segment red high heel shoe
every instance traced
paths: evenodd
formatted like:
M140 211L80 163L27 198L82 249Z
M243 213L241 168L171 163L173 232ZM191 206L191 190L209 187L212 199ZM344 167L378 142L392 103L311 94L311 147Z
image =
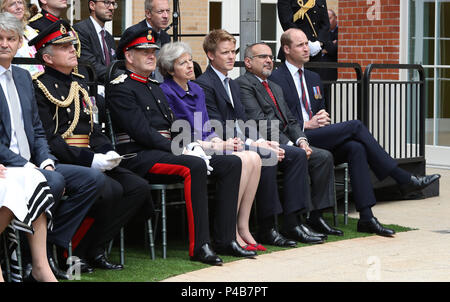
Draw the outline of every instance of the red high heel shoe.
M267 249L262 245L258 243L252 244L245 241L249 247L250 246L252 247L256 250L254 251L266 251Z
M248 251L257 251L256 247L252 246L254 245L246 244L245 246L241 246L242 248Z

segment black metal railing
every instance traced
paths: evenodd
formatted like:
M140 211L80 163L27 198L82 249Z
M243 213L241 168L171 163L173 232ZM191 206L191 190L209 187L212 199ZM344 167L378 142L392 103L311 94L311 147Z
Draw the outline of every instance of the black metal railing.
M396 64L369 64L364 73L364 86L363 90L364 94L363 100L364 104L364 117L365 123L371 132L383 148L393 157L398 159L403 158L413 159L414 158L424 158L425 154L425 108L426 104L425 95L425 80L423 67L420 65ZM405 70L412 79L402 80L373 80L372 76L376 70L387 70L385 69L398 70Z

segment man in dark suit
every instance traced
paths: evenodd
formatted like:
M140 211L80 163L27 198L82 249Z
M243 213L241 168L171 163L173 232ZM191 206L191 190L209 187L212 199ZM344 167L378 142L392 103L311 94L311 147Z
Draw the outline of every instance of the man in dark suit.
M325 42L328 41L329 28L330 26L327 7L326 0L299 0L278 0L277 4L279 21L284 31L285 31L291 28L298 28L303 30L307 36L311 50L311 61L321 61L321 51ZM277 58L284 61L284 53L280 50Z
M74 38L70 33L70 26L64 19L54 23L30 41L30 45L36 45L37 57L42 60L45 65L45 72L38 74L33 77L39 114L46 131L46 135L51 149L61 163L78 165L103 172L105 176L105 184L99 198L90 213L95 220L91 228L87 231L86 235L74 249L74 254L80 258L87 259L93 267L116 270L123 269L122 265L113 264L108 262L105 256L105 245L118 234L120 228L145 207L145 209L151 208L151 197L148 182L126 169L118 166L121 160L120 155L114 151L109 139L102 133L101 126L94 122L93 113L95 106L88 94L87 87L81 75L71 72L78 63L73 45Z
M113 19L114 10L117 8L117 2L113 1L88 1L90 17L78 23L73 26L78 33L81 44L81 53L80 60L88 62L94 67L98 80L102 84L104 84L108 65L116 58L115 53L116 49L113 36L105 29L105 23Z
M389 176L393 177L401 186L405 190L423 189L441 176L437 174L423 177L416 177L398 167L397 162L387 154L360 121L354 120L330 125L329 115L324 108L324 101L322 96L323 88L320 78L317 74L303 68L303 64L309 60L308 38L300 29L290 29L283 34L281 38L282 48L286 56L286 61L269 78L280 85L284 94L286 101L295 117L303 128L311 145L329 150L333 153L336 163L348 162L352 187L355 199L356 209L360 214L357 230L361 232L375 233L379 235L392 236L394 231L382 226L373 215L371 208L376 202L368 167L369 165L380 180Z
M49 263L57 279L69 279L68 275L57 268L52 256L53 244L62 250L68 248L70 241L98 195L103 181L102 175L95 171L71 165L55 164L56 159L50 152L37 108L32 80L28 72L10 64L18 48L22 44L23 26L21 22L12 15L0 14L0 27L7 30L0 30L2 40L8 38L9 42L1 44L0 61L0 81L1 85L0 100L0 160L5 166L32 167L39 167L46 178L57 203L52 209L54 218L53 229L48 232L47 238L49 245L47 249L49 254ZM59 201L64 189L68 198L63 201Z
M121 165L148 179L154 183L163 183L184 180L189 236L189 255L191 260L203 262L214 265L221 265L222 261L213 250L210 242L207 189L207 174L211 174L216 181L214 222L213 227L216 252L241 257L254 257L256 253L242 248L236 241L236 222L237 204L241 169L242 165L240 159L233 155L218 155L206 156L199 143L190 143L186 152L175 152L179 145L171 142L174 136L171 130L174 116L162 90L155 81L149 80L149 76L156 66L155 51L158 47L156 42L158 37L151 29L132 26L124 32L118 46L118 59L125 59L126 73L113 80L108 87L106 96L117 138L117 150L124 153L136 152L138 155L134 158L122 161Z
M278 127L267 126L267 130L263 132L260 127L260 133L266 140L272 140L275 135L279 137L279 143L297 148L307 154L311 189L311 196L312 206L308 209L310 216L307 223L319 232L327 232L328 227L322 217L322 211L335 205L334 180L334 172L333 157L329 151L309 146L308 140L284 101L282 89L277 84L266 80L273 68L273 55L270 47L264 43L257 43L247 47L245 54L245 61L246 73L237 79L240 86L240 100L244 106L248 118L258 121L278 122ZM308 194L308 192L298 192L298 194Z
M240 100L239 84L228 77L228 72L233 69L235 58L235 51L236 41L234 37L224 30L214 30L207 35L203 43L205 52L208 57L210 64L206 70L196 81L205 91L205 98L209 119L222 122L223 134L222 139L226 140L229 134L240 137L250 148L255 147L271 149L279 154L279 163L272 163L263 165L257 193L258 240L262 243L281 246L293 246L291 240L286 240L276 229L274 217L283 212L284 230L290 234L290 239L306 243L322 243L325 236L311 230L304 224L297 220L298 211L310 208L310 199L306 153L302 150L293 146L279 145L278 142L268 141L257 135L251 138L251 131L239 128L238 121L248 122L245 109ZM278 168L283 171L283 181L284 203L280 202L277 185L277 174ZM337 230L328 227L329 233L336 235ZM232 129L227 129L227 125L231 125L232 120ZM298 194L299 191L306 194ZM226 55L222 55L225 51Z

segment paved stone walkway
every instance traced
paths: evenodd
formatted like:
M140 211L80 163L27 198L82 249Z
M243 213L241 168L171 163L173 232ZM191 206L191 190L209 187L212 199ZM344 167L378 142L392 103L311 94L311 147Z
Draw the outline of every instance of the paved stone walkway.
M372 210L382 223L400 225L419 229L412 231L399 233L393 238L388 238L377 236L352 239L293 249L259 256L255 259L247 259L225 264L221 267L211 267L166 279L163 281L192 282L228 282L232 281L243 282L274 282L283 281L288 282L311 281L358 281L362 282L373 281L450 281L450 170L433 169L429 168L426 173L439 173L443 176L440 181L440 196L421 200L410 200L378 203ZM351 217L358 218L357 213L351 213Z

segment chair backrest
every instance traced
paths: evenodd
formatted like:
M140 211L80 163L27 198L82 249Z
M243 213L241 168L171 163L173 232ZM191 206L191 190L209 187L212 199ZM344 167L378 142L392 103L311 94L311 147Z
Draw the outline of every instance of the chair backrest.
M111 64L109 65L106 73L105 86L105 104L106 120L106 124L107 132L111 140L113 148L115 149L116 147L116 141L111 116L108 108L106 105L106 103L108 99L108 94L110 90L111 84L110 82L112 81L114 76L117 76L119 70L124 70L125 68L125 61L123 60L116 60Z

